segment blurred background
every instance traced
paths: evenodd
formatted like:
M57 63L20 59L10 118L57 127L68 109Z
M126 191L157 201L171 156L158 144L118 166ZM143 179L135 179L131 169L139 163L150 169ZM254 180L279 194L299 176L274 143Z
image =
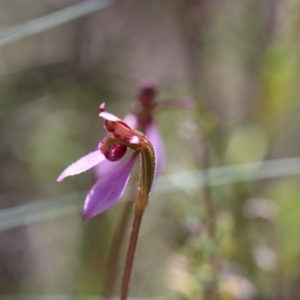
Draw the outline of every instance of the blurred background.
M299 193L300 155L299 81L300 69L300 2L296 0L193 0L139 1L11 0L0 2L0 271L0 299L100 299L100 295L118 296L131 218L121 230L125 240L117 246L113 242L126 206L132 198L130 188L121 201L106 212L86 222L81 221L83 201L88 190L97 179L92 170L58 184L55 179L69 164L95 149L104 134L103 121L97 117L99 104L105 102L108 111L122 118L129 112L137 95L142 79L153 78L160 84L157 101L178 100L189 97L195 100L193 109L169 110L153 116L165 143L166 163L163 173L157 180L142 226L131 284L131 299L225 299L290 299L300 299L300 200ZM112 254L116 247L121 251L112 259Z

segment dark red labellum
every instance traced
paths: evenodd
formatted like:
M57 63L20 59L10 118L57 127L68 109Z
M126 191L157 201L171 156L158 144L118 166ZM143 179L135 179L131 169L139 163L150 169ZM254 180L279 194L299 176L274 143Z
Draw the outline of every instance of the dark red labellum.
M110 148L103 153L107 160L112 161L117 161L124 157L127 151L127 147L126 146L119 144L117 144L110 147Z

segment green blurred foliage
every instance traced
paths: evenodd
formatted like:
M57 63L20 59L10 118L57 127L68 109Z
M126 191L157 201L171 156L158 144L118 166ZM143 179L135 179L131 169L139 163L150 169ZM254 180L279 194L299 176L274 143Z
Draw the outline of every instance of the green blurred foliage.
M74 298L101 294L107 278L107 262L113 237L118 230L123 230L125 243L121 248L113 293L118 296L130 226L119 229L119 223L126 204L122 201L106 212L87 222L81 222L81 213L78 209L78 195L84 194L96 180L95 174L91 171L58 184L54 181L64 168L83 155L96 149L104 133L102 120L98 118L99 103L106 102L107 110L121 117L129 113L142 79L152 77L159 81L159 101L189 98L195 99L195 106L189 110L170 110L155 115L155 121L164 139L166 152L165 175L208 168L299 156L300 151L299 92L299 41L300 7L297 1L248 0L210 1L141 1L129 0L16 41L0 48L0 204L4 219L19 218L9 210L22 208L23 225L0 231L0 300L4 294L32 298L32 294L57 297L61 295ZM172 189L167 194L155 189L145 216L139 241L130 295L147 299L219 299L223 300L300 299L300 242L298 230L300 223L299 176L288 176L271 178L240 182L239 178L231 184L213 185L207 177L206 186L199 182L197 188L188 176L177 185L167 176ZM3 31L31 19L71 6L78 2L70 0L58 1L16 0L0 3L1 27ZM29 221L30 209L48 201L37 221ZM61 200L60 210L67 212L59 216L51 204ZM64 195L73 194L71 201L74 205L66 208ZM124 200L132 200L132 195L127 194ZM215 228L214 234L210 232L211 223Z

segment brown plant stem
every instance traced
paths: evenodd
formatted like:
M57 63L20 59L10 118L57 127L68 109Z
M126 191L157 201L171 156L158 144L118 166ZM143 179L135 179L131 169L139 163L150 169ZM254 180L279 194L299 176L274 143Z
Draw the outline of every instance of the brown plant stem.
M124 239L126 235L126 229L127 229L132 210L133 205L132 201L127 201L124 209L122 212L121 220L117 226L116 231L114 235L112 240L107 263L106 267L104 288L102 294L105 300L112 296L116 283L116 279L118 272L121 251L123 247Z
M105 279L102 294L105 300L113 296L114 289L116 285L116 279L118 275L118 269L120 261L120 257L123 249L124 239L126 235L129 222L133 209L133 201L127 201L123 210L122 213L120 222L118 223L109 249L109 255L106 266L105 273ZM135 178L137 178L137 174L135 172L133 175L134 179L128 196L132 199L132 198L135 193L136 189Z
M132 269L138 238L141 223L144 211L142 210L135 209L134 216L133 224L130 239L129 244L123 276L121 293L120 300L127 300Z
M105 300L113 296L114 289L116 285L116 280L118 273L118 269L120 261L120 257L122 252L124 241L130 218L132 214L132 210L133 205L132 201L127 201L124 209L122 213L121 219L117 227L112 240L110 248L109 255L106 267L105 278L104 286L102 294ZM133 177L131 188L129 194L130 200L134 196L136 189L136 185L135 183L139 176L138 172L134 172ZM140 128L141 131L144 132L146 128Z

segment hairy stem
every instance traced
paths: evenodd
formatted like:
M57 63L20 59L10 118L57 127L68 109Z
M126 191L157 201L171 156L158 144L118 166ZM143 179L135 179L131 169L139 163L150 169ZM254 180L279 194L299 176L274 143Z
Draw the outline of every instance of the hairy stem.
M124 271L122 285L120 300L127 300L132 269L138 238L143 214L144 211L139 210L135 210L133 224L130 239L127 255Z

